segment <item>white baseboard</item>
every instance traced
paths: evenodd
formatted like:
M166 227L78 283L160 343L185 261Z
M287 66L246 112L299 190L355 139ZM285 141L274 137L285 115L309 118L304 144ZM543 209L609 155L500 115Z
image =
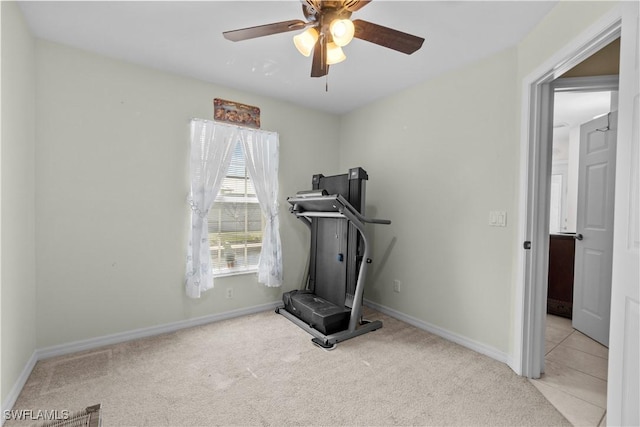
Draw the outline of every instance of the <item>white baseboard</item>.
M13 407L19 395L27 381L38 360L37 357L37 350L32 354L5 400L2 404L1 408L2 412L0 416L0 426L4 425L5 419L5 410L11 410Z
M162 334L200 325L243 316L274 309L282 303L277 301L256 306L238 309L222 313L203 316L196 318L179 321L166 324L98 337L44 348L37 350L38 356L37 360L41 360L49 358L97 348L104 346Z
M509 355L499 350L457 334L396 310L365 299L364 304L367 306L418 328L434 334L451 341L510 366L509 363L511 361Z
M2 412L0 416L0 426L4 425L4 411L12 409L20 393L37 362L48 358L70 354L137 339L150 337L192 327L271 310L281 305L281 301L276 301L255 306L233 310L227 312L199 317L146 328L137 329L125 332L107 335L44 348L36 349L26 364L22 372L2 405Z

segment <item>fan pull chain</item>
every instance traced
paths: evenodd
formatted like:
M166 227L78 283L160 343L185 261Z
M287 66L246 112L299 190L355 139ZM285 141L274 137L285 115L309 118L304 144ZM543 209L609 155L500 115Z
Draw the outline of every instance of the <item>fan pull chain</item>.
M325 78L326 76L325 85L325 92L328 92L328 71L326 68L328 67L327 60L326 55L327 57L327 45L326 43L324 31L322 31L321 34L322 41L321 42L321 58L323 65L324 63L323 67L325 70Z

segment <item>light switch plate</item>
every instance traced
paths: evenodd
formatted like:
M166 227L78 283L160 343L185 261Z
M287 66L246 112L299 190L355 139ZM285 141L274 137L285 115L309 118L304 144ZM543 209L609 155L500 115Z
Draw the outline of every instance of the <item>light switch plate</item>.
M506 223L507 215L506 211L490 211L489 216L489 224L490 226L499 227L506 227Z

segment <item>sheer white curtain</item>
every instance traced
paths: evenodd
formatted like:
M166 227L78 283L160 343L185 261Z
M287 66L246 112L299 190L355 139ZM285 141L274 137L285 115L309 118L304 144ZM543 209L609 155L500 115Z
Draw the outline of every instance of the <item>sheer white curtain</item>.
M262 248L258 266L258 282L270 287L277 287L282 285L283 269L281 243L279 230L278 197L279 137L277 133L243 128L239 131L245 154L247 168L254 184L258 200L266 222L262 240Z
M235 144L242 142L246 157L246 164L255 187L259 203L266 220L258 269L258 282L273 287L282 285L282 255L278 214L278 189L279 137L277 133L222 124L207 120L193 119L191 123L190 190L189 203L191 207L191 226L188 246L185 287L187 296L199 299L201 292L213 287L213 276L208 235L208 214L219 191L230 164Z
M208 213L216 197L230 164L234 146L237 142L237 128L228 126L220 126L210 121L194 119L191 123L190 186L189 203L191 207L191 226L187 252L187 259L185 287L187 296L194 298L199 298L202 292L213 287L213 277L209 243L208 238Z

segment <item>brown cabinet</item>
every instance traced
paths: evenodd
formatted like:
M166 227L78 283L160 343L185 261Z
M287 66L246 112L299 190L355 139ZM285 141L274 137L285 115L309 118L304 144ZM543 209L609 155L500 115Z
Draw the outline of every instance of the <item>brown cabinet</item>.
M550 234L549 257L548 286L547 313L561 316L571 318L572 314L573 289L574 275L575 245L574 234Z

